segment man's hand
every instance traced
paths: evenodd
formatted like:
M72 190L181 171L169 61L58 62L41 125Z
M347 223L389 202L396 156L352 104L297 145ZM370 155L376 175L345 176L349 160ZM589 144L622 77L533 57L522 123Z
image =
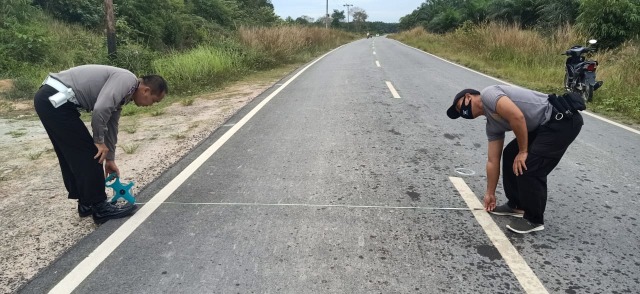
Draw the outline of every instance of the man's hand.
M109 149L104 143L102 144L95 144L98 150L98 152L94 157L94 159L98 159L98 163L103 164L109 151Z
M118 167L117 166L115 162L116 161L108 160L107 159L105 166L105 177L108 175L115 172L118 178L120 176Z
M519 152L515 158L514 160L513 167L513 171L516 176L522 175L525 170L527 170L526 163L525 164L528 154L528 152Z
M496 205L496 199L495 194L485 194L484 199L484 205L485 211L492 211L495 209Z

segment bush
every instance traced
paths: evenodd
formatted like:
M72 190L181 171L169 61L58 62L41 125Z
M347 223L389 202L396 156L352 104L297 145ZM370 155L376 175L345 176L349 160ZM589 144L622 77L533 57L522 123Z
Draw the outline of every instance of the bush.
M5 29L0 29L0 47L5 54L12 57L15 61L32 62L41 62L45 59L46 55L50 50L50 40L46 36L47 31L41 27L33 25L11 24Z
M6 26L10 24L23 24L40 18L39 10L31 5L29 0L4 0L0 2L0 28Z
M165 34L163 38L163 42L175 49L181 50L194 48L202 44L210 43L223 36L227 35L222 27L214 23L212 23L200 17L192 15L174 15L174 21L170 22L164 30Z
M199 47L185 53L175 53L168 56L157 59L153 63L154 72L162 76L171 83L172 92L177 93L183 93L194 92L199 89L206 88L211 88L231 79L242 69L242 55L237 52L222 49L213 47Z
M577 19L578 26L588 35L599 40L601 45L607 48L612 48L618 46L624 42L638 36L638 30L640 30L640 8L638 1L626 0L582 0L580 7L580 14Z
M191 13L209 21L216 23L223 26L230 27L234 24L234 15L237 14L238 7L235 2L229 2L222 0L192 0L192 9Z
M435 17L428 23L427 28L431 31L438 33L442 33L453 30L458 27L461 21L461 17L459 13L453 9L448 9L442 12Z
M104 62L117 67L124 68L138 75L145 75L154 73L153 61L160 55L148 49L136 44L129 44L118 47L116 59Z
M52 14L56 18L69 23L78 24L88 28L97 28L102 25L104 17L103 0L33 0L33 2L41 7L46 11Z
M91 63L96 64L104 63L107 61L106 54L106 46L104 37L95 34L91 31L79 25L70 25L60 21L53 20L49 20L40 25L47 28L47 33L50 39L51 46L52 50L49 51L46 56L46 70L53 71L63 70L78 65Z
M26 99L33 98L33 96L44 79L49 72L45 69L34 66L28 64L24 64L21 71L18 75L12 77L14 82L13 87L11 91L5 94L6 98L13 100Z

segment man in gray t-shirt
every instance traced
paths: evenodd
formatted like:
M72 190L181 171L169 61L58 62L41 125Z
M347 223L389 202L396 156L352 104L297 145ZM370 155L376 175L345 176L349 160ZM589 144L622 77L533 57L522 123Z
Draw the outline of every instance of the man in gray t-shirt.
M456 95L452 105L446 112L451 119L463 118L474 119L480 116L486 116L486 133L488 140L488 158L486 167L487 185L484 201L485 210L493 214L519 217L510 223L506 228L518 233L527 233L544 229L544 220L543 216L547 199L547 176L556 166L569 146L580 132L583 122L581 115L576 110L572 117L555 116L557 113L548 101L548 95L538 92L518 87L502 85L494 85L479 91L472 89L464 89ZM497 207L495 193L500 174L500 163L502 157L503 185L508 202ZM516 137L503 150L505 133L512 130Z
M52 143L59 160L64 183L70 199L78 199L78 212L81 217L92 215L96 223L101 223L111 219L128 216L135 211L135 205L118 207L106 201L105 186L105 174L115 173L119 175L119 171L115 161L115 150L117 141L118 125L122 106L132 101L138 106L148 106L162 100L168 90L166 82L161 76L151 75L138 78L128 70L104 65L83 65L59 72L49 74L35 96L34 103L35 109ZM92 112L91 124L92 135L81 120L78 108Z

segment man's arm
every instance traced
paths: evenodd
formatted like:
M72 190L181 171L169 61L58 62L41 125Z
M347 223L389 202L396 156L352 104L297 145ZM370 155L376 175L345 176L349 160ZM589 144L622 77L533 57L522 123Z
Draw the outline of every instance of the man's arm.
M104 159L113 161L115 157L115 147L117 139L117 126L120 114L119 106L123 98L127 95L131 88L137 84L137 77L128 72L111 75L102 88L96 100L92 114L92 124L94 143L106 147L106 152L101 152L101 164Z
M513 168L513 172L517 175L522 175L523 171L527 169L525 162L528 155L528 132L525 118L522 112L513 102L509 97L503 96L498 101L496 107L496 111L503 119L507 120L516 137L517 142L518 144L519 152L514 161Z
M108 123L108 131L106 137L105 142L109 149L106 157L105 172L105 176L106 176L112 173L116 173L118 177L120 176L118 167L115 163L115 153L117 141L118 126L120 115L121 110L120 109L112 113L111 117Z
M107 155L106 159L111 161L115 161L115 156L117 141L120 114L121 110L115 110L112 114L107 124L108 128L105 138L105 143L109 149L109 153Z
M504 139L489 141L488 146L488 158L486 166L487 182L485 195L484 200L485 210L491 211L495 208L496 204L496 199L495 194L500 174L500 164Z

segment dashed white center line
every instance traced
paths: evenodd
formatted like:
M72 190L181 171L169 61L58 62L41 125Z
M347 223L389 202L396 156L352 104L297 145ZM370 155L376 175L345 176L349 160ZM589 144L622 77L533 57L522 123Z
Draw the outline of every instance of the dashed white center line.
M386 82L386 83L393 96L393 98L401 98L400 96L394 87L391 82L387 81Z
M381 67L380 63L381 62L377 61L376 62L377 67Z
M374 50L373 54L376 55L376 52Z
M502 256L504 260L522 286L526 293L548 293L544 286L503 232L484 209L482 205L476 196L467 185L462 178L454 177L449 178L464 200L483 229L493 244Z

